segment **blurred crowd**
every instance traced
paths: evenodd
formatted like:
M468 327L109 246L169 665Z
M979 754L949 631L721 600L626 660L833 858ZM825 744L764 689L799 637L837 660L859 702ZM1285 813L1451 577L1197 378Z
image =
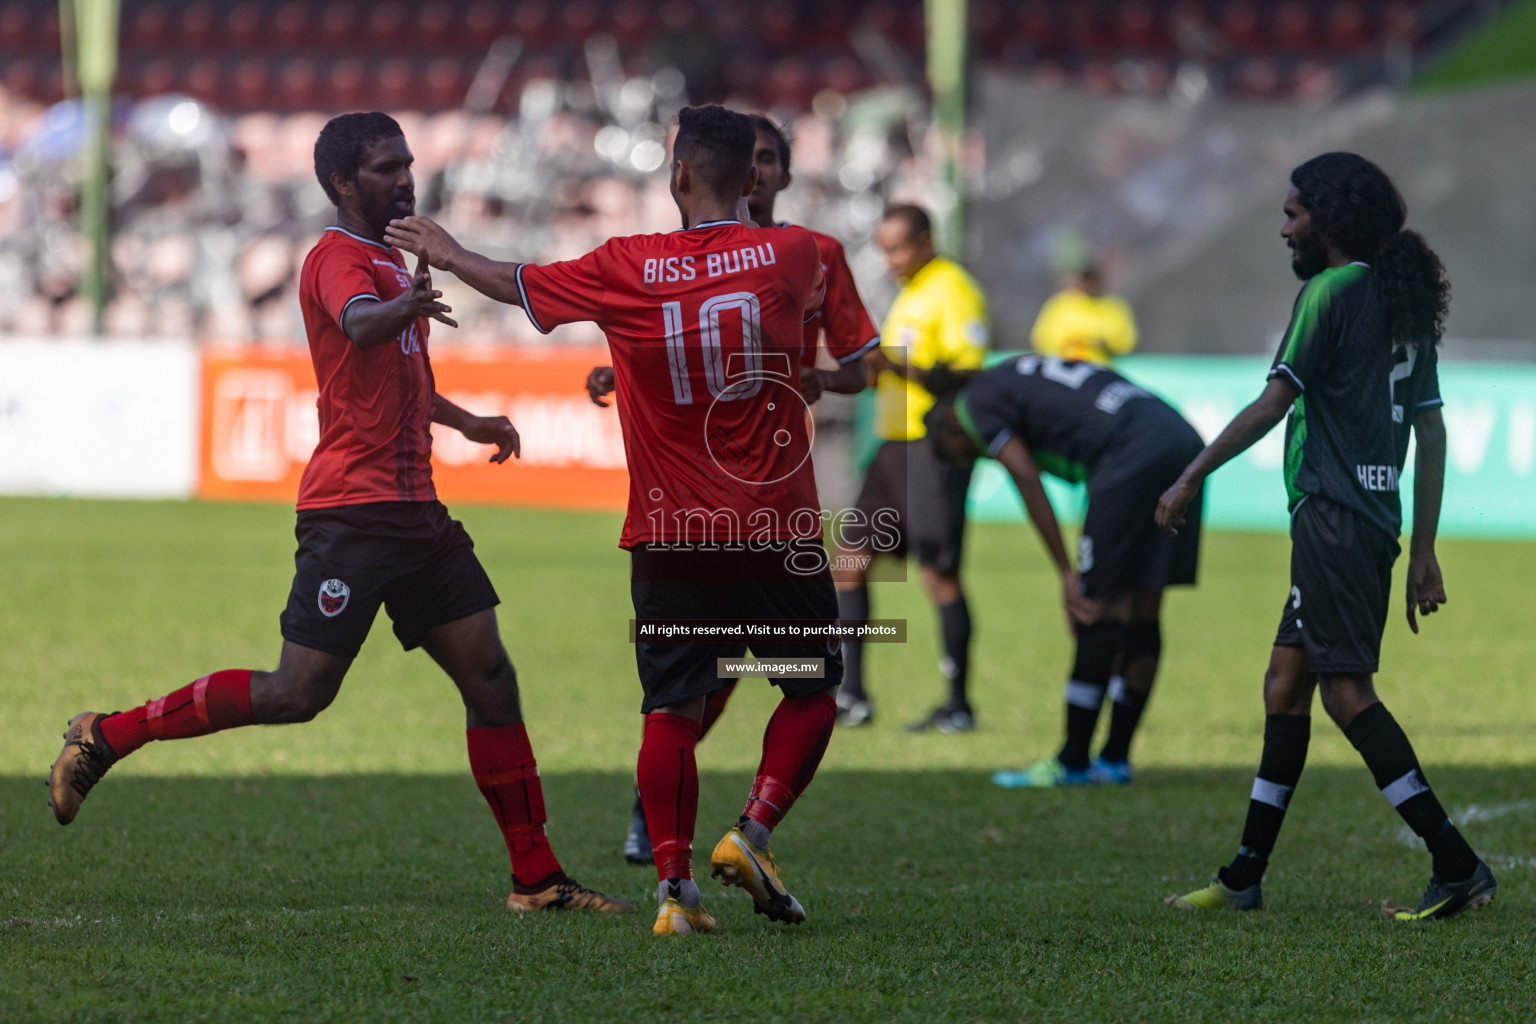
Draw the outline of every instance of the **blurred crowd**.
M227 117L191 97L174 94L119 106L113 113L112 233L106 335L288 344L304 337L295 298L301 261L334 213L313 175L312 148L325 114L256 112ZM678 225L665 174L668 126L685 97L681 74L669 70L601 85L538 79L523 85L517 115L396 112L416 157L418 211L436 217L467 244L500 258L542 262L579 255L612 235L672 229ZM0 164L0 285L14 300L0 307L0 332L19 335L78 335L90 332L93 314L76 290L89 249L74 223L84 123L79 104L67 101L45 109L0 92L0 147L12 155ZM781 117L793 135L796 184L782 205L792 220L867 239L887 194L931 200L929 162L921 157L925 127L916 94L897 88L866 99L859 110L840 102ZM439 332L438 343L539 342L520 312L485 299L449 280L441 282L461 329ZM596 334L571 327L546 340L554 343L596 340ZM878 256L871 250L863 262L878 290Z
M108 335L290 343L303 337L295 297L299 265L332 212L312 174L312 145L329 109L380 107L395 112L416 155L418 206L476 248L507 259L546 261L579 254L614 234L671 229L677 221L666 186L667 133L678 106L703 97L772 113L793 135L795 185L781 201L789 218L843 238L865 295L878 310L890 293L869 236L886 202L913 201L942 214L957 198L935 176L922 75L923 19L918 0L771 0L753 13L723 4L597 0L398 4L125 0L119 98L113 109ZM1381 75L1383 54L1423 47L1483 0L1307 0L1258 5L1247 0L1155 0L1110 4L974 1L970 9L978 66L1014 69L1034 81L1086 93L1158 95L1189 107L1221 95L1320 103ZM94 316L77 292L89 248L77 230L83 110L65 98L56 3L0 2L0 283L11 300L0 306L0 334L78 335L90 332ZM444 281L462 327L438 343L541 342L521 315ZM967 190L995 205L1041 178L1034 148L987 162L979 131L964 146ZM595 340L573 327L552 342Z

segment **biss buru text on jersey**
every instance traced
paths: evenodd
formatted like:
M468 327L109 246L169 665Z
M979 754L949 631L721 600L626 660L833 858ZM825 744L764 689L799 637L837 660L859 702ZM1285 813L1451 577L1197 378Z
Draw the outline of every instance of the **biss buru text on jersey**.
M697 260L703 258L706 277L713 278L775 264L777 259L770 241L723 252L705 254L701 257L690 255L645 259L643 267L643 279L646 284L692 281L698 276Z

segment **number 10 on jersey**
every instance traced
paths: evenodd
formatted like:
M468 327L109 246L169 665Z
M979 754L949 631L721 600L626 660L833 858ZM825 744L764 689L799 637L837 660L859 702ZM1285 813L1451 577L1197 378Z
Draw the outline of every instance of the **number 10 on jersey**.
M711 397L721 401L740 401L757 395L762 387L761 303L757 295L748 290L714 295L701 303L697 314L705 383ZM661 307L665 342L675 404L693 405L694 397L689 375L689 357L685 341L685 315L681 301L664 302ZM726 312L739 314L742 348L746 369L727 380L721 318Z

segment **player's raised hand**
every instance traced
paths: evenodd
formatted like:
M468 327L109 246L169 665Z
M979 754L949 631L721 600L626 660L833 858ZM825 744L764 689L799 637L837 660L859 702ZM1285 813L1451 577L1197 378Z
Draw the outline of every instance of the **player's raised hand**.
M613 367L609 366L594 366L586 378L585 384L590 400L599 407L607 408L611 404L604 398L615 390L615 377Z
M439 268L446 268L449 257L461 248L449 233L429 218L415 215L404 218L392 220L385 230L385 242L417 256L428 265Z
M419 256L407 301L413 306L415 316L427 316L453 327L458 327L457 322L446 315L452 308L438 301L442 297L442 293L433 289L429 266L425 256Z
M506 416L486 416L484 417L473 417L466 423L462 432L466 438L474 442L496 446L497 450L488 460L492 463L502 463L512 456L521 457L521 442L519 432Z
M1416 613L1427 615L1432 614L1448 601L1438 560L1433 553L1419 555L1411 555L1408 566L1406 590L1408 624L1415 634L1419 632Z
M1185 512L1197 490L1182 477L1166 490L1160 498L1155 513L1156 524L1167 535L1175 537L1178 533L1178 527L1185 523Z

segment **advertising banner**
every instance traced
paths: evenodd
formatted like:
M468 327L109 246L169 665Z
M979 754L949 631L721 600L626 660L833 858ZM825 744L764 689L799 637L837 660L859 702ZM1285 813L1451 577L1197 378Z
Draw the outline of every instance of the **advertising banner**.
M197 352L185 343L39 339L23 339L0 342L0 493L94 497L183 498L192 492L197 473Z
M496 466L487 462L492 448L468 442L458 433L439 426L433 428L433 475L443 501L574 508L623 509L628 483L617 412L591 405L583 384L590 367L608 361L604 349L525 350L501 348L481 351L448 350L431 356L438 393L478 415L506 414L520 430L523 457ZM201 472L197 496L223 500L295 500L302 471L317 441L316 382L307 350L211 349L204 356L202 377L203 415Z
M1448 440L1445 494L1440 529L1442 535L1536 537L1536 366L1512 364L1441 362L1439 370ZM1139 356L1126 358L1117 365L1119 372L1174 404L1208 442L1264 388L1270 360L1262 357ZM1207 484L1205 522L1216 529L1284 531L1289 524L1282 475L1284 423L1213 476ZM978 520L1023 520L1021 501L999 464L984 459L974 477L969 506ZM1081 520L1082 490L1047 478L1047 488L1060 515L1071 521ZM1406 525L1411 522L1414 452L1411 447L1400 486Z

